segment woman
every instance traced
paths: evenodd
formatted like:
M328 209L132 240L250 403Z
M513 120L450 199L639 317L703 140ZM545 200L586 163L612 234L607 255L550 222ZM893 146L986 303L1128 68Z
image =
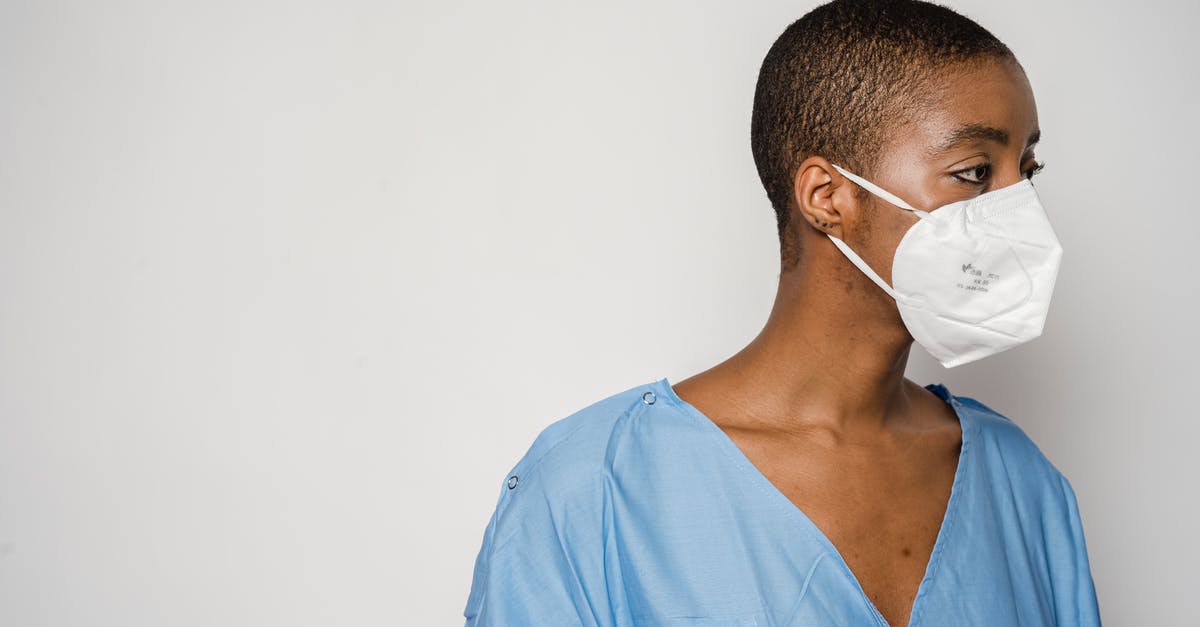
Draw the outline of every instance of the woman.
M839 0L816 8L786 29L769 51L760 70L752 121L752 150L780 229L781 271L775 304L759 336L726 361L673 385L663 378L614 394L548 426L507 476L483 539L464 616L473 625L1099 625L1100 618L1074 491L1067 480L1017 425L978 401L904 379L904 370L914 338L948 368L979 359L1035 338L1042 328L1062 251L1029 181L1041 167L1033 155L1040 133L1032 90L1012 51L979 25L946 8L924 2Z

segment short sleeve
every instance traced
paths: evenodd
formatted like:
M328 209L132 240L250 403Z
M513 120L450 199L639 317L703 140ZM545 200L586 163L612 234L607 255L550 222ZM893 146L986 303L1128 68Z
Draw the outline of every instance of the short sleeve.
M522 494L523 483L506 495L503 487L500 501L485 530L482 544L476 560L470 592L464 612L467 626L550 625L595 625L580 576L570 556L572 548L547 496L533 488Z
M1054 566L1053 579L1056 620L1057 625L1089 627L1101 625L1098 603L1090 566L1082 524L1075 493L1066 477L1058 473L1066 506L1066 536L1051 545L1050 550Z

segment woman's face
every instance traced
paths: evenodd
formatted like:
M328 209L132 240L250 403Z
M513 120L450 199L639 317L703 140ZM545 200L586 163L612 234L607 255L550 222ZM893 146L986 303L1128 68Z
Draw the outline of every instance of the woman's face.
M1040 134L1033 92L1022 69L1012 61L992 60L948 70L917 119L895 130L881 151L881 157L868 179L920 209L928 211L1016 183L1039 169L1033 150ZM862 241L867 250L862 253L890 284L893 253L904 234L918 218L871 195L872 208L869 219L869 235Z

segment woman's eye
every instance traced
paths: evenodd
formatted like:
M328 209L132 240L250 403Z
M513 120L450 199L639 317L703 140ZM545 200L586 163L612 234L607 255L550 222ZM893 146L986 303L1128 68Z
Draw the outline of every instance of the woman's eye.
M970 184L981 184L985 183L990 173L991 164L987 163L983 163L976 166L952 173L954 177L962 182Z

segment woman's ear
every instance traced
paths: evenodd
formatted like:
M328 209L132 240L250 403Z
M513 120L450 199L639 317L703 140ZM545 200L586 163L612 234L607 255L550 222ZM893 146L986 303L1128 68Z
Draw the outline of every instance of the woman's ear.
M817 155L806 159L800 164L795 175L793 191L799 215L817 232L843 239L844 213L853 210L854 196L849 183L827 160Z

